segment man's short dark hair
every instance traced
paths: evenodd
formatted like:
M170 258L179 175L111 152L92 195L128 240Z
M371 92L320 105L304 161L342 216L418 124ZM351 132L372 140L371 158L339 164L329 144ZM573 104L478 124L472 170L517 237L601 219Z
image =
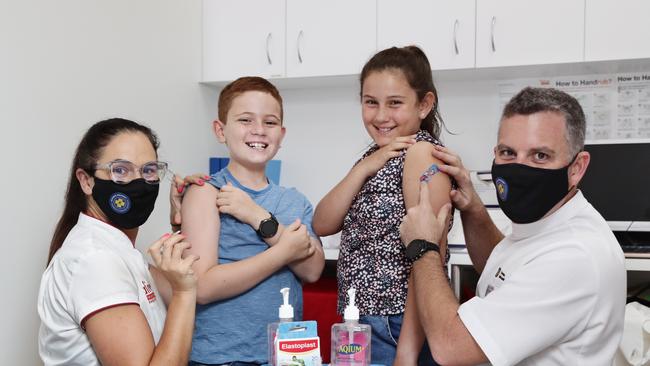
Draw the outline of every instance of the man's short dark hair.
M571 159L584 148L586 125L584 113L578 101L572 96L562 91L551 88L540 88L526 87L513 97L504 108L501 120L517 115L529 115L540 112L554 112L562 114L565 118L566 134L566 138L568 145Z

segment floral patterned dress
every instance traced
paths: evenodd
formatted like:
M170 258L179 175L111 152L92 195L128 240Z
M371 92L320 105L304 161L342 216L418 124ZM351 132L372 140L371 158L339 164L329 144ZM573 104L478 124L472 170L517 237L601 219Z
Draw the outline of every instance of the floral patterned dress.
M337 267L338 289L338 310L341 314L347 303L347 290L353 286L356 290L356 305L362 315L390 315L404 313L409 278L412 263L405 255L405 248L400 239L399 227L406 212L403 195L402 182L405 154L405 150L400 156L390 159L375 175L368 179L355 197L344 219L341 238L340 251ZM416 135L416 141L426 141L438 145L442 144L425 131L421 129ZM376 144L369 148L356 164L379 149Z

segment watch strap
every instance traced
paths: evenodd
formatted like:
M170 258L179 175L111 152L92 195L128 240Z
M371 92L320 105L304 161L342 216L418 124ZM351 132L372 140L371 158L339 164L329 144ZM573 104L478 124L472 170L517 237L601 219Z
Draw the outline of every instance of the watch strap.
M409 254L409 258L413 261L420 259L426 252L430 251L434 251L440 253L440 248L438 244L434 243L421 239L414 239L409 245L409 247L414 246L415 250L412 249Z

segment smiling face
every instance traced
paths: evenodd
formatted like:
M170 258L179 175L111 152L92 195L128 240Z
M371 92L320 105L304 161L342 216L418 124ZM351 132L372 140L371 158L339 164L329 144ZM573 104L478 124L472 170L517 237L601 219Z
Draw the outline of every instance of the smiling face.
M219 141L226 144L229 150L231 163L254 169L263 169L268 161L274 157L279 148L285 133L285 129L282 125L281 114L281 108L277 100L268 93L259 91L247 91L235 97L227 113L226 121L214 121L215 133Z
M394 69L371 72L364 80L361 94L362 112L362 118L366 129L376 144L381 147L386 145L397 137L415 134L420 128L421 121L431 110L432 104L426 101L433 98L432 92L430 98L426 98L421 101L418 100L415 90L411 87L401 71Z

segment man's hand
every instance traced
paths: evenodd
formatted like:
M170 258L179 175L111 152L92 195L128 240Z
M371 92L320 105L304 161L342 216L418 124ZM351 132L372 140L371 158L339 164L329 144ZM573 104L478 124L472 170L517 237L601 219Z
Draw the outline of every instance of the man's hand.
M471 182L469 171L464 167L460 158L457 154L443 146L436 145L432 153L433 156L443 161L447 165L438 165L439 169L453 178L457 182L457 187L451 190L450 197L455 207L462 211L474 211L482 209L483 205Z
M228 182L226 185L222 186L220 190L217 194L217 200L216 202L219 212L231 215L238 220L249 225L254 229L257 230L259 225L262 220L269 217L268 211L257 205L247 193Z
M419 203L415 206L408 209L400 227L400 232L403 244L407 247L414 239L421 239L435 243L440 244L443 233L446 233L449 212L451 207L448 203L442 206L438 214L434 213L429 200L429 188L427 182L420 183L420 190ZM447 248L441 248L441 253L445 253L442 250Z

